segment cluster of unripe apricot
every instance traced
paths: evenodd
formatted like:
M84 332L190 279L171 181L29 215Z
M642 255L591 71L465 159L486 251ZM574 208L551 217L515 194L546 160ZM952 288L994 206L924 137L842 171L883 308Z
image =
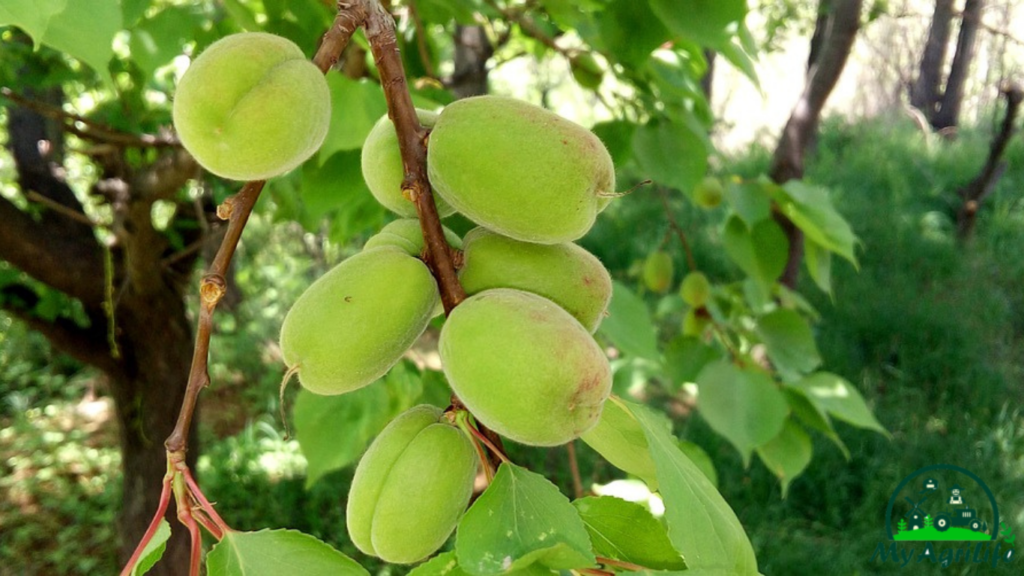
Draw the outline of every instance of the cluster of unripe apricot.
M418 111L421 123L430 129L426 167L440 217L458 212L479 225L462 239L445 228L448 243L461 252L458 276L468 298L452 309L440 332L439 353L451 389L477 422L512 440L534 446L556 446L570 441L596 425L612 385L608 358L593 337L611 298L611 278L599 259L572 242L584 235L613 196L614 171L610 155L597 137L584 128L539 107L513 99L487 96L456 101L437 113ZM294 303L282 325L280 343L285 362L306 389L319 394L342 394L374 383L396 364L442 310L438 285L421 256L425 245L414 204L402 194L403 168L394 126L386 116L375 125L363 146L362 167L368 187L381 204L401 216L368 240L363 249L322 276ZM286 171L308 158L321 143L329 115L329 99L321 74L284 40L267 34L240 34L215 43L197 59L179 85L173 116L183 144L213 173L237 179L261 179ZM399 415L378 436L358 465L348 499L347 522L352 541L365 552L395 563L413 563L435 552L452 533L470 497L478 459L470 437L453 424L457 415L424 404Z

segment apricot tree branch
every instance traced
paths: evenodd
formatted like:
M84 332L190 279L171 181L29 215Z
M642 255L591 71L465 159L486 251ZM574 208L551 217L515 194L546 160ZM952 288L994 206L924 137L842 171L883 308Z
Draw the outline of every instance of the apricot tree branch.
M229 221L223 240L209 269L202 281L200 289L201 303L197 334L189 380L184 399L175 428L164 443L170 457L174 454L183 454L187 447L189 431L199 393L209 382L208 366L210 341L213 326L212 315L217 304L225 291L225 276L247 220L264 186L265 181L247 182L238 193L225 201L218 209L218 216ZM332 26L325 35L312 60L324 74L336 63L355 31L365 18L366 10L362 1L348 2L342 0L339 4L339 11Z
M66 111L61 108L43 103L21 95L5 87L0 89L0 95L25 108L46 117L62 122L66 130L83 139L98 142L134 148L181 148L181 143L177 138L171 135L131 134L125 133L80 115ZM79 128L77 124L81 124L85 128Z
M403 194L415 202L425 242L425 262L436 278L446 315L467 297L458 280L450 246L445 239L427 176L426 160L428 131L420 124L408 88L403 66L397 44L393 17L375 0L363 0L367 13L365 30L380 76L391 120L394 124L398 138L405 176L402 185Z
M697 265L685 233L679 225L672 212L667 197L667 192L663 189L659 189L659 196L671 229L676 233L683 247L690 271L694 271L698 270Z

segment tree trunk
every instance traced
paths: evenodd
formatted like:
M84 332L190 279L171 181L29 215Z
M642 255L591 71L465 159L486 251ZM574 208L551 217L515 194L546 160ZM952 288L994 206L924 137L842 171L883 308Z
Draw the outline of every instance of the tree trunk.
M953 0L936 0L934 13L930 26L928 38L922 56L917 80L910 88L910 104L922 112L931 123L936 111L940 95L940 88L953 15Z
M990 193L1007 167L1006 163L1001 160L1007 146L1015 131L1015 123L1021 104L1024 99L1024 90L1013 84L1007 84L1001 91L1007 102L1006 114L1000 130L993 138L988 157L981 171L972 181L958 192L962 202L957 214L957 223L958 237L960 241L970 240L975 228L978 211L982 202Z
M2 299L2 308L48 338L54 347L105 372L116 405L122 453L123 479L123 506L118 518L120 535L119 558L126 562L157 508L166 464L163 441L171 432L184 394L191 357L192 335L184 301L187 285L184 281L196 257L181 258L171 267L161 263L167 249L166 239L152 229L151 206L157 198L172 196L195 171L194 161L184 153L169 153L111 187L122 191L123 207L114 206L115 213L124 210L117 242L111 250L114 267L115 305L113 314L118 355L112 351L104 305L106 301L104 252L74 192L64 181L57 151L62 147L62 124L15 105L8 109L8 140L22 193L40 209L38 218L0 197L0 258L45 284L80 301L91 323L84 328L66 319L46 320L33 315L31 301ZM189 550L188 534L171 516L172 536L163 560L149 574L166 576L187 573ZM40 101L45 97L59 105L59 94L42 94L26 88L25 95ZM4 289L22 291L31 300L36 294L34 289L15 284ZM193 433L188 456L193 464L197 454ZM100 184L111 182L105 172Z
M125 565L158 507L162 478L168 469L163 443L172 431L184 396L192 352L192 330L187 318L182 294L169 287L162 294L143 297L127 295L119 308L118 326L122 333L125 373L111 381L121 428L121 446L124 465L122 509L118 517L121 545L119 551L120 565ZM172 529L172 538L162 560L147 574L167 576L188 574L190 543L186 529L176 519L172 502L166 518ZM188 465L194 468L198 446L193 439L188 455Z
M707 68L700 81L702 91L709 105L711 105L715 66L715 62L717 54L714 50L704 49L703 53L707 64Z
M448 84L456 98L463 98L487 94L489 92L487 62L493 54L493 48L482 26L469 26L457 25L454 35L454 71Z
M838 81L851 51L860 23L862 0L822 0L822 9L829 3L832 9L827 18L819 18L816 28L815 36L820 47L812 51L816 57L810 61L806 85L785 126L774 154L769 176L778 184L803 177L805 157L815 137L823 108L828 97ZM799 229L783 215L776 213L776 219L786 232L789 243L789 252L786 269L778 281L791 288L795 287L799 274L799 268L803 255L803 236ZM819 34L818 28L826 31Z
M973 60L975 40L980 23L981 13L984 4L984 0L966 0L956 51L951 66L945 89L931 124L937 131L957 126L964 93L964 86Z

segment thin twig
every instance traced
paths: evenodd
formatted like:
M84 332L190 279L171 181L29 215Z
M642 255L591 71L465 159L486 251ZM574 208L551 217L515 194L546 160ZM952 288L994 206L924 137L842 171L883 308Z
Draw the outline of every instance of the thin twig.
M14 92L8 88L0 88L0 95L23 107L46 117L60 121L67 124L70 131L81 138L94 141L135 148L181 148L181 143L177 138L171 135L154 135L148 134L138 135L125 133L80 115L66 111L61 108L43 103L26 97ZM88 127L84 129L74 127L75 122Z
M414 23L417 47L420 58L428 77L436 79L437 78L426 43L426 31L418 12L415 0L409 0L407 3L409 14Z
M208 366L209 344L213 327L213 312L226 290L225 276L247 220L266 181L253 181L245 184L238 194L227 199L218 209L218 214L227 216L229 221L225 236L212 264L201 282L200 291L201 302L196 341L188 384L183 402L175 428L164 443L168 452L183 452L187 450L188 438L192 418L199 393L209 382Z
M570 441L566 446L573 484L574 495L577 500L585 496L585 492L582 484L575 447L575 441Z
M91 227L98 227L99 225L88 217L88 216L69 207L59 203L33 190L29 190L25 195L27 200L39 203L56 212L71 219L85 224Z
M659 191L659 197L664 208L665 214L670 226L675 232L679 238L684 250L687 261L690 271L694 271L698 270L697 265L685 233L679 225L673 214L667 199L667 193L663 187Z

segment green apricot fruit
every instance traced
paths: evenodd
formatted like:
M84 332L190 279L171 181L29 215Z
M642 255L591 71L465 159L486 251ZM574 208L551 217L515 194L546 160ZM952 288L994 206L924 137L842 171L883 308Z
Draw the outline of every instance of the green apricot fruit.
M722 201L724 194L724 190L721 182L717 177L709 176L703 179L695 188L693 194L694 203L703 208L710 209L717 207Z
M681 332L683 336L695 337L700 338L706 329L711 323L710 318L705 310L700 308L691 308L686 313L683 320Z
M481 292L467 299L452 311L441 331L439 349L444 372L453 390L474 416L491 429L517 442L538 446L553 446L569 442L596 424L611 387L611 374L607 358L585 327L558 305L543 297L519 290L499 288Z
M578 245L571 243L545 245L523 242L502 236L483 227L478 227L467 234L464 240L464 263L459 273L459 280L469 296L493 288L513 288L533 293L550 299L571 314L591 333L595 332L603 317L611 298L612 288L611 277L599 259Z
M300 297L286 315L281 329L280 342L284 360L290 370L297 371L302 386L315 393L325 395L341 394L367 385L384 375L401 357L425 329L439 301L437 284L423 262L393 248L379 248L364 251L347 259L314 282Z
M671 255L663 251L658 250L649 254L644 263L643 270L643 277L645 285L654 292L663 293L667 291L671 285L674 271L674 265Z
M404 177L404 171L396 131L388 115L385 115L376 122L363 145L361 156L361 166L364 179L371 192L379 203L396 214L406 218L417 218L416 205L404 197L401 190ZM428 128L433 127L439 114L433 112L417 109L417 115L421 124ZM443 219L456 211L435 193L434 198L439 217Z
M611 157L602 142L590 131L545 109L515 99L493 96L479 96L456 101L443 109L431 134L428 145L428 173L432 187L453 207L475 223L517 240L549 244L571 241L583 236L593 224L598 213L607 205L614 190L615 176Z
M604 71L591 53L581 52L570 57L570 70L575 80L582 86L589 89L595 89L599 87L603 78Z
M391 563L408 564L422 560L440 548L454 530L470 499L477 470L477 454L465 434L446 420L441 408L421 404L399 415L377 437L357 465L346 504L346 522L351 541L362 551Z
M380 231L369 239L364 245L364 249L369 249L388 246L400 249L412 256L418 257L424 252L425 244L419 220L414 218L394 220L384 226ZM459 250L462 246L462 241L457 234L442 225L442 230L449 245Z
M238 180L263 180L291 170L309 158L321 145L326 135L331 115L331 96L326 80L318 68L306 58L300 48L288 39L267 33L250 32L231 35L214 42L194 60L178 84L173 101L173 123L183 145L205 169L221 177Z
M711 286L706 276L702 272L696 271L690 273L685 276L681 284L680 291L680 295L683 301L690 306L696 308L703 307L707 302L710 296L711 290Z

